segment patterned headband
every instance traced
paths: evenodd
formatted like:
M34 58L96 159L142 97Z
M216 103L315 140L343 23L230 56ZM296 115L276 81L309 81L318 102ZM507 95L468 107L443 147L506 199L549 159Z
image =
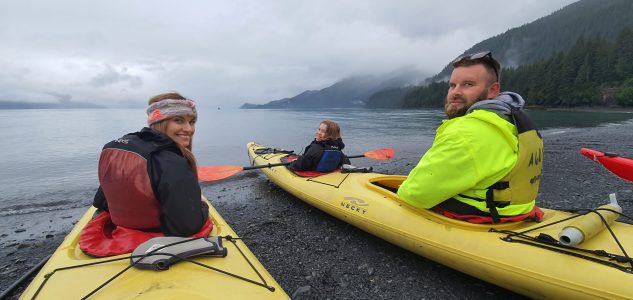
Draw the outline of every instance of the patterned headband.
M189 99L183 100L169 99L165 99L160 101L153 103L147 108L148 120L148 126L171 117L178 116L192 115L196 114L195 102Z

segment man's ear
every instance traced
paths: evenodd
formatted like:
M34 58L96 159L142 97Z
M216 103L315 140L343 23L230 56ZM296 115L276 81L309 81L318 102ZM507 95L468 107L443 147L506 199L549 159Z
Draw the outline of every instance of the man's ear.
M494 99L500 92L500 83L497 81L490 86L490 87L488 91L488 99Z

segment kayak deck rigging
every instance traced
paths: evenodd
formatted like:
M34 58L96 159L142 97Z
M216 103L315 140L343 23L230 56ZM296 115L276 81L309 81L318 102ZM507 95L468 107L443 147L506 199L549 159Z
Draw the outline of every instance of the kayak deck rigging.
M521 243L568 255L577 257L612 267L627 273L633 274L633 260L628 254L606 220L601 215L596 213L598 211L609 211L627 219L633 220L633 218L611 209L599 208L595 209L580 209L566 210L570 212L580 213L554 222L550 222L540 226L530 228L523 231L514 231L506 229L498 229L494 227L489 229L490 232L506 234L506 236L499 238L506 242L512 242ZM545 233L540 233L535 238L526 234L530 232L536 231L575 219L590 213L595 213L598 215L613 239L622 253L622 255L613 254L603 250L589 250L562 244L559 240ZM371 185L383 190L383 193L396 194L400 181L396 180L370 180ZM597 258L593 256L608 258L606 260ZM629 266L623 266L619 264L629 264ZM595 256L586 255L581 253L587 253ZM607 261L614 260L618 263Z
M240 239L228 235L219 237L225 240L231 242L251 267L254 272L258 275L260 281L256 281L221 269L202 263L188 257L159 251L176 243L169 244L156 248L149 252L143 255L129 255L122 257L114 258L83 264L61 267L55 269L44 275L44 279L38 287L31 299L36 299L40 292L56 272L66 270L97 265L130 259L138 259L108 279L86 295L81 299L86 299L90 297L106 286L111 282L133 267L144 258L154 255L171 256L178 259L178 262L188 262L210 270L218 272L265 288L272 292L276 291L274 286L269 285L261 274L253 265L235 241ZM193 238L184 241L191 241L202 238Z
M169 237L156 237L137 247L134 252L106 258L98 258L88 255L79 248L80 233L86 225L95 216L96 208L90 206L47 262L22 293L21 297L25 299L33 299L36 292L40 299L58 298L62 295L70 300L84 298L89 294L91 299L208 299L211 293L215 298L260 299L288 299L288 296L248 247L203 195L200 200L208 203L209 217L214 225L210 234L200 239ZM162 250L160 255L142 256L164 245L169 245L169 248ZM177 263L169 266L180 259L191 263ZM182 256L175 258L165 253L176 254ZM175 244L189 239L191 243ZM134 270L127 271L135 261ZM168 268L168 271L159 272L155 271Z
M603 219L604 224L623 255L613 254L601 249L592 250L569 246L563 244L557 239L548 234L542 233L534 237L527 235L527 233L548 227L583 216L585 214L578 214L558 221L546 224L523 231L499 230L491 227L490 232L505 234L507 236L499 238L506 242L514 242L537 247L548 250L572 256L609 266L633 275L633 260L628 254L606 220ZM586 209L586 214L591 213L597 213L598 210L606 210L608 209L599 208L594 210ZM608 210L630 220L633 218L612 210ZM628 266L623 266L620 264L628 264Z

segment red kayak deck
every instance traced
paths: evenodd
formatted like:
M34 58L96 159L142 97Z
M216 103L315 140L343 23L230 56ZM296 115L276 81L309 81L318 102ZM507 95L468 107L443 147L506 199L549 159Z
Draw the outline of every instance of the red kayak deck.
M597 162L601 164L610 171L620 177L626 180L633 182L633 158L624 157L614 154L602 152L586 148L582 148L580 151L582 155Z

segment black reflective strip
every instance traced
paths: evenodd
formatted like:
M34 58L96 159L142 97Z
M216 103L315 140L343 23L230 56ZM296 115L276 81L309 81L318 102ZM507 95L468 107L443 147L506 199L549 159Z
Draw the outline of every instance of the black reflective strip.
M489 189L502 190L510 188L509 181L499 181L501 182L497 182L489 187Z
M481 202L485 202L486 200L487 199L475 198L477 197L472 197L465 195L461 194L458 194L458 196L469 199L474 200Z
M508 201L502 201L504 202L499 201L495 201L495 207L502 208L503 208L510 205L510 202ZM468 196L462 194L458 194L458 196L469 199L481 202L486 202L486 199L477 198ZM454 199L457 201L460 201L456 199ZM450 198L453 199L455 198Z
M442 202L436 206L451 212L461 215L472 215L479 216L488 217L491 215L488 213L480 210L475 207L460 201L454 198L451 198Z

